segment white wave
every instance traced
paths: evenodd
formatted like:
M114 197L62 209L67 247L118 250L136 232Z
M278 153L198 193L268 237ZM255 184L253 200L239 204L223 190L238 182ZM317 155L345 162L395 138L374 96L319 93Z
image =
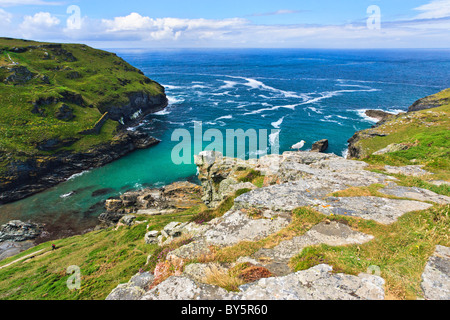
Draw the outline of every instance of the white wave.
M320 119L321 122L327 122L336 123L342 126L343 124L340 122L336 120L332 120L328 118L324 118L326 119Z
M67 181L72 180L81 176L87 173L88 172L90 171L86 170L84 171L83 171L79 173L73 175L68 178Z
M349 154L349 150L347 147L346 149L342 151L342 157L346 159L347 159Z
M369 88L371 89L355 90L344 90L328 91L320 93L318 93L322 96L318 97L312 98L302 103L299 104L301 105L310 104L318 102L324 99L326 99L343 94L344 93L364 92L371 92L380 91L379 89Z
M371 110L376 110L385 112L393 114L397 114L406 111L397 109L395 111L393 110L374 109L373 109L361 109L357 110L347 110L355 112L362 118L366 121L370 122L375 123L379 122L379 119L370 117L366 115L366 111Z
M158 112L154 113L154 115L166 115L171 113L172 112L166 109L165 109L163 110L162 110Z
M210 87L203 85L198 84L194 85L190 88L197 89L203 89L208 88Z
M275 132L270 134L269 137L269 141L271 146L273 146L277 144L278 142L279 144L279 135L281 131L282 130L278 130Z
M168 100L170 105L183 103L185 100L183 98L171 96L167 96Z
M75 193L72 191L66 194L61 195L60 198L64 199L69 197L73 195Z
M217 121L223 119L231 119L234 117L231 115L225 115L227 116L223 116L216 119L213 121Z
M260 109L245 113L242 115L246 115L259 114L265 111L272 111L277 110L281 108L285 108L293 110L295 110L295 107L299 105L297 104L293 105L289 105L279 106L274 106L270 108L264 108Z
M275 122L272 122L271 124L274 128L279 129L284 120L285 117L280 118L278 121Z
M226 84L218 88L221 89L231 89L235 87L235 86L239 84L238 83L234 81L220 80L222 81Z
M185 123L175 122L169 121L168 123L170 124L182 126L185 126Z
M185 88L183 86L169 85L163 85L164 88L169 90L173 90Z
M250 87L250 90L255 89L264 90L280 94L287 98L299 98L304 100L306 96L302 95L299 95L295 92L287 91L275 88L267 85L260 81L255 79L242 77L234 76L227 76L229 77L238 79L242 79L248 82L240 84L245 86ZM270 96L265 98L270 99Z
M318 114L323 114L323 112L314 107L308 107L306 108Z

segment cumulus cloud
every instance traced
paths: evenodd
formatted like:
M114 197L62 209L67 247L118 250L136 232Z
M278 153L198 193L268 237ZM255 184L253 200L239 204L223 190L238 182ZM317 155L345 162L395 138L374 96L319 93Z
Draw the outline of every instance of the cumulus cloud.
M416 8L414 10L418 11L422 11L422 13L417 16L416 19L438 19L448 17L450 17L450 0L434 0L434 1Z
M25 37L31 37L37 35L54 34L59 33L59 26L61 22L58 18L53 16L48 12L39 12L31 16L25 16L23 21L20 25L19 28L22 33Z
M233 29L247 24L247 20L236 18L219 20L207 19L191 19L169 18L163 18L153 19L149 17L144 17L137 13L132 13L127 16L120 17L116 17L112 20L103 19L102 23L105 28L105 33L116 34L131 34L138 35L144 39L164 40L171 39L177 40L182 36L196 36L201 39L209 36L214 36L221 32L229 32Z

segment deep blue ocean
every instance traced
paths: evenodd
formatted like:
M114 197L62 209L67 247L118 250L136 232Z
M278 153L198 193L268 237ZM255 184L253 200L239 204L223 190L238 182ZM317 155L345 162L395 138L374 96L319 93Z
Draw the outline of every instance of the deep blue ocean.
M186 129L193 133L194 124L202 123L204 131L211 128L223 131L227 129L279 130L280 153L287 150L299 140L306 140L303 150L310 148L313 142L328 138L330 146L327 152L345 156L348 140L356 131L368 128L376 122L364 115L366 109L377 109L396 113L404 111L416 100L450 87L450 50L322 50L264 49L132 50L111 50L142 71L148 76L163 85L170 100L170 105L166 110L150 116L140 126L140 130L147 130L162 141L158 146L135 152L104 167L82 173L47 191L20 201L0 207L0 224L13 219L46 223L55 236L66 236L95 226L98 215L102 212L104 200L129 190L164 185L179 180L195 180L196 168L194 164L176 165L171 160L171 151L178 141L171 141L172 132L177 129Z

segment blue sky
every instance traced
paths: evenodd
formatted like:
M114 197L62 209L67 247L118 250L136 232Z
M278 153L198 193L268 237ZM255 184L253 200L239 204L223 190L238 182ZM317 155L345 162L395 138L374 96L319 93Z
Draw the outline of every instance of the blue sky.
M165 47L242 47L339 48L450 48L450 0L270 0L229 0L225 1L203 0L166 0L162 1L128 0L91 1L37 0L0 0L0 36L23 38L45 41L72 42L81 42L98 47L108 48L133 47L142 48Z

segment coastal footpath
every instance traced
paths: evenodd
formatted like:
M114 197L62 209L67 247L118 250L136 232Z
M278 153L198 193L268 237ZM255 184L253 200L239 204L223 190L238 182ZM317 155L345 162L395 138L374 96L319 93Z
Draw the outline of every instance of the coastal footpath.
M83 235L55 241L58 250L52 251L47 242L0 262L0 299L93 299L128 300L287 299L291 300L366 299L450 299L450 258L449 219L450 207L448 121L449 103L434 108L415 111L387 118L374 127L359 133L361 148L367 155L358 159L347 159L331 154L316 152L288 152L245 161L226 157L214 151L203 152L195 157L202 188L187 182L177 183L166 187L130 192L106 201L98 230ZM76 290L68 290L66 269L72 265L80 266L81 286ZM386 148L392 144L406 144L408 148L394 151ZM372 130L382 130L383 134L362 136Z
M0 204L18 200L51 187L84 170L102 166L140 148L147 148L160 142L147 134L125 130L149 114L163 110L167 106L168 101L162 86L146 77L143 73L112 53L94 49L85 45L46 43L6 38L0 38L0 111L2 115L0 122Z

